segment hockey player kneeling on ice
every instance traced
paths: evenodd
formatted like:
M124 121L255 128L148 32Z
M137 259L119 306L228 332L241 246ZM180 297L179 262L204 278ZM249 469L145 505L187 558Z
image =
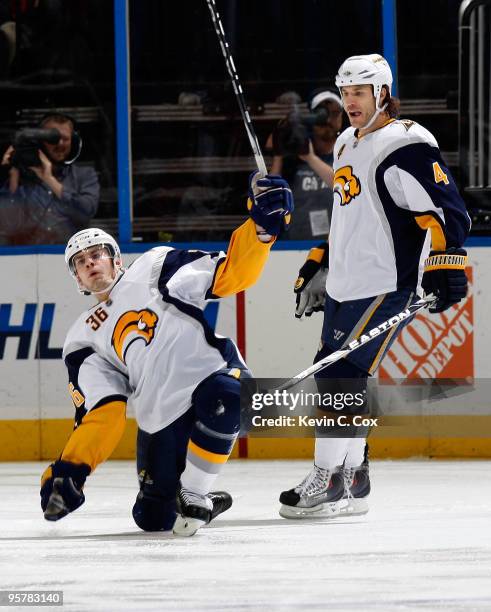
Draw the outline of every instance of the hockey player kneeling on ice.
M46 520L57 521L84 504L84 483L96 466L109 457L123 434L127 401L131 397L138 425L137 468L140 489L133 510L134 521L145 531L172 530L179 535L192 535L200 527L231 506L232 500L227 492L209 492L231 451L240 428L240 379L251 374L233 341L215 334L204 317L203 310L209 301L232 295L251 286L260 276L276 236L289 223L293 205L292 195L287 183L279 177L269 176L259 180L256 173L250 177L248 206L250 218L233 233L227 253L159 247L144 253L125 271L119 247L113 237L98 229L87 229L76 234L69 240L65 253L66 263L82 294L95 296L96 304L80 316L67 334L63 354L69 377L69 390L76 409L75 428L59 458L47 468L42 477L41 504Z
M462 300L467 295L466 252L462 247L470 229L470 220L463 201L432 134L415 122L397 118L397 103L391 96L392 74L389 65L381 55L371 54L349 57L341 66L335 80L351 125L338 137L334 149L334 195L332 219L328 241L311 250L295 284L297 318L323 310L324 316L320 347L315 362L335 351L403 310L425 292L437 297L429 312L441 312ZM365 513L368 509L366 498L370 491L366 442L362 431L352 437L316 436L314 465L310 473L298 486L281 494L281 515L298 518L323 511L322 504L337 504L328 508L328 515ZM351 380L355 387L363 388L402 329L402 323L317 373L316 379ZM344 481L344 493L340 496L340 480Z

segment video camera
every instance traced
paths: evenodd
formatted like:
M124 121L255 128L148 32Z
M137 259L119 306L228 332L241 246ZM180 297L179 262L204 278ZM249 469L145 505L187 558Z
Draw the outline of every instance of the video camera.
M328 122L329 114L326 109L321 108L311 113L305 114L293 111L288 115L286 119L280 121L273 132L273 146L275 153L284 156L294 156L307 154L309 150L309 140L311 140L314 126L324 126Z
M40 160L38 151L43 148L43 143L56 144L60 141L61 135L59 131L55 128L46 129L42 128L26 128L15 133L13 140L14 151L10 160L10 164L20 170L27 171L29 167L42 165Z

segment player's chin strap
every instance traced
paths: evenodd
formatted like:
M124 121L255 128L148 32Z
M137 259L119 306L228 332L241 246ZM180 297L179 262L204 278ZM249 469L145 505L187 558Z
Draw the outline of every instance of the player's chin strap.
M125 268L122 267L117 270L115 277L109 285L105 288L97 292L93 291L89 291L85 288L79 284L78 279L77 282L78 288L80 293L87 296L93 295L97 295L110 292L120 278L125 272Z
M384 112L386 109L388 105L387 103L383 105L383 106L379 108L378 105L378 100L376 104L376 109L373 115L366 125L361 128L360 129L364 130L370 128L376 120L380 114Z

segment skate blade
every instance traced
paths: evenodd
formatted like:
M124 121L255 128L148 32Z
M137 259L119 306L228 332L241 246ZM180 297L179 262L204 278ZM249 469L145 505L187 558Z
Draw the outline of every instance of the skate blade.
M340 515L340 502L333 502L331 503L327 503L319 504L310 508L289 506L283 504L280 508L279 513L283 518L292 519L324 518L333 518Z
M206 522L202 520L178 515L175 522L173 529L173 533L178 536L185 537L189 537L194 535Z
M341 514L344 516L360 516L368 513L369 509L368 503L366 498L352 498L343 501L347 501L347 504L341 508Z

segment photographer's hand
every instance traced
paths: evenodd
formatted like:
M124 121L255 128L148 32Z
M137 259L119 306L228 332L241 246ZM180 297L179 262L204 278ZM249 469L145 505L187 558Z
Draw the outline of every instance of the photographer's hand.
M298 157L302 160L307 162L308 163L316 156L314 151L313 144L311 140L309 140L309 149L307 154L298 154Z
M305 155L298 155L298 157L307 163L310 167L328 186L332 188L334 180L334 172L331 166L325 162L319 157L315 153L312 141L309 140L309 152Z
M5 152L2 159L1 164L2 165L9 165L10 163L11 156L14 151L14 149L12 145L10 145Z
M41 167L35 166L30 167L30 170L43 182L49 187L58 198L61 198L63 190L63 186L53 175L52 163L43 151L39 150L39 157L42 165Z
M283 158L282 156L274 155L272 159L272 163L269 172L269 174L276 175L280 175L282 174L283 164Z
M9 190L11 193L15 193L19 187L20 177L20 173L18 169L12 166L9 170ZM14 146L10 145L4 154L0 165L9 166L11 162L11 157L14 151Z

